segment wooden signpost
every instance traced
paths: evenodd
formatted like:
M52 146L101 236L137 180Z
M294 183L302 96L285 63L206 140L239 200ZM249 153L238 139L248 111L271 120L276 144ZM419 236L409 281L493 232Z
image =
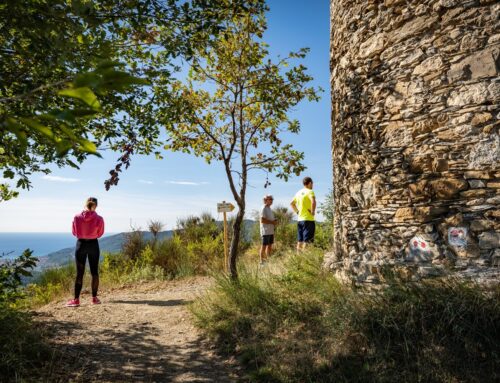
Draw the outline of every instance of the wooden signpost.
M230 203L226 203L224 200L222 203L217 203L217 212L219 213L223 213L224 223L224 227L223 225L224 231L224 271L227 272L228 260L228 244L227 223L227 218L226 213L230 212L234 210L235 206Z

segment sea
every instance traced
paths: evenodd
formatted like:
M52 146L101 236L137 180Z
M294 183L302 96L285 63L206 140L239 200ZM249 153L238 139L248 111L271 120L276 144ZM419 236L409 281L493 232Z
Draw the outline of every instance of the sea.
M43 256L62 249L74 246L76 242L75 237L70 233L24 233L18 232L12 233L4 232L0 232L0 259L9 259L14 258L22 254L23 251L28 248L33 251L33 255L37 257Z

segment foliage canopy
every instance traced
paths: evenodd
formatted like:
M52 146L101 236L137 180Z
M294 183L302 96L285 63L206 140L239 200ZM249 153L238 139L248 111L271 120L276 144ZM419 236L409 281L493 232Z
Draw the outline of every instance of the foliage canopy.
M118 165L112 172L107 187L117 183L122 164L128 166L132 152L151 153L159 133L153 112L155 104L155 96L147 84L167 88L181 60L190 58L195 50L206 46L222 29L221 21L245 8L245 0L194 0L190 1L128 0L5 0L0 6L0 166L4 178L15 180L17 188L30 188L30 178L34 172L49 172L49 165L77 167L89 154L97 154L98 149L109 148L123 152ZM4 182L0 189L0 201L15 197L15 193Z

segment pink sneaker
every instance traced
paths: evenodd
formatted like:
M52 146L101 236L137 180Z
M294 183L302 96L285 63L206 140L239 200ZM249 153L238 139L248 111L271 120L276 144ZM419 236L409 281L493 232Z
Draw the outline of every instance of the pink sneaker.
M101 302L97 296L96 297L92 297L92 304L101 304Z
M69 300L66 304L66 307L79 307L80 305L79 299L73 299Z

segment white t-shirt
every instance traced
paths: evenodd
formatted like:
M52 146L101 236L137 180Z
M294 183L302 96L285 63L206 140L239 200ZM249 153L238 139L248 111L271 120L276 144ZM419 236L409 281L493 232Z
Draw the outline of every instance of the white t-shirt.
M275 218L274 214L272 210L269 206L264 205L261 210L260 213L260 218L266 218L266 219L274 222ZM268 235L274 235L274 224L266 224L260 223L260 230L261 236Z

